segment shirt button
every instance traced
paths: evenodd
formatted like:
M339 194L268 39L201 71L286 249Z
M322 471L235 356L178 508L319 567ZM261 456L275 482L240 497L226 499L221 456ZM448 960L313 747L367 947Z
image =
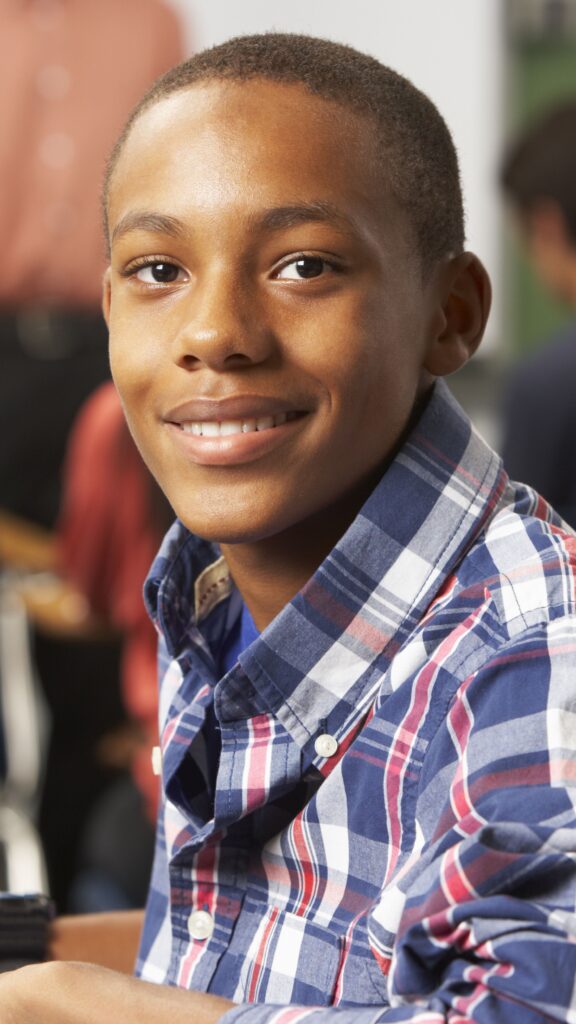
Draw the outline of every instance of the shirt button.
M205 911L195 911L190 915L188 925L189 933L193 939L200 941L205 941L211 936L214 929L214 921L211 915Z
M338 743L336 739L329 734L321 734L315 741L315 750L317 755L324 758L329 758L335 755L338 749Z
M152 771L155 776L160 776L162 769L162 757L161 748L158 746L153 746L151 753Z

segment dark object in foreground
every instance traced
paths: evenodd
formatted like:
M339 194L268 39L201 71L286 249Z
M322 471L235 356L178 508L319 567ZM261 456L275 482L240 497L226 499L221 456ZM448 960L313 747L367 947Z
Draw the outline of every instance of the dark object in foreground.
M29 963L38 963L45 959L49 924L55 913L54 904L49 898L41 894L18 895L9 893L0 893L0 972L8 971Z

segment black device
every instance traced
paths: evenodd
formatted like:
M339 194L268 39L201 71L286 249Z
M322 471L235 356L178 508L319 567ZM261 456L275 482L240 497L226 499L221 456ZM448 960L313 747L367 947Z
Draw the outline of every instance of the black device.
M54 904L47 896L40 894L28 894L22 895L5 892L0 894L0 971L8 971L27 964L41 962L46 958L49 925L55 914Z

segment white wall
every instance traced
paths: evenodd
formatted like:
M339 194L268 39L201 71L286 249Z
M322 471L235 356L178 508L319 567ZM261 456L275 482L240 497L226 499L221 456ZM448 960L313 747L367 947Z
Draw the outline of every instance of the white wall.
M271 0L171 0L185 21L191 49L201 49L237 34L274 30L304 32L345 42L372 54L408 77L438 105L453 134L460 156L466 205L468 245L481 256L490 272L495 288L495 300L486 352L501 334L500 265L500 203L495 182L501 145L503 34L503 0L292 0L282 3Z

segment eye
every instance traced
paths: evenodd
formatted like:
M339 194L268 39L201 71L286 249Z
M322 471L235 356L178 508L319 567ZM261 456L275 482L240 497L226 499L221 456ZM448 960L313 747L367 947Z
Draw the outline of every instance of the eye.
M132 276L144 284L153 285L158 285L171 284L186 278L183 270L175 264L163 261L157 261L135 268L132 272Z
M316 278L321 276L327 271L332 271L336 269L331 263L319 256L309 256L301 255L287 263L277 272L277 278L283 280L306 280Z

